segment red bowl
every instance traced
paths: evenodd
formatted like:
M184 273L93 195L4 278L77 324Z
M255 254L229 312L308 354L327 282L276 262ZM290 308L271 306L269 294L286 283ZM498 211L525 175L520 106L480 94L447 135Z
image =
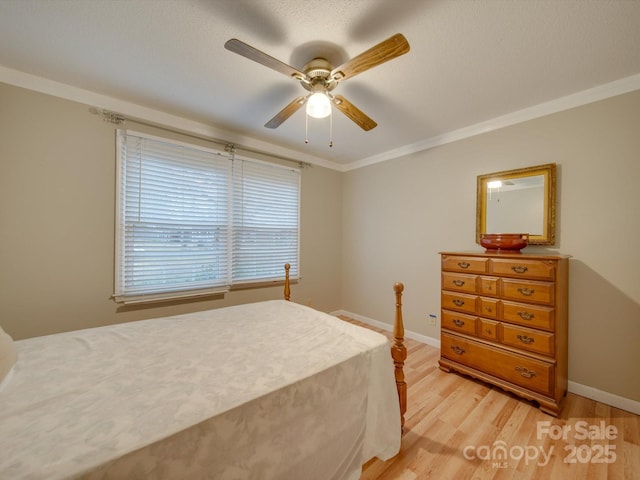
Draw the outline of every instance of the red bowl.
M487 252L491 252L504 251L515 252L520 250L528 245L529 235L522 233L503 233L499 234L480 234L480 244L485 248Z

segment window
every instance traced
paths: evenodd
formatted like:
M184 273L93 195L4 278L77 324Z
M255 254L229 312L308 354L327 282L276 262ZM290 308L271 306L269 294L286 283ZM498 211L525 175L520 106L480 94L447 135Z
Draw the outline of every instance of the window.
M289 262L293 279L298 275L298 243L300 170L244 158L240 159L226 153L123 130L117 133L117 174L115 299L120 302L131 303L208 294L227 291L232 284L269 281L283 278L283 264Z

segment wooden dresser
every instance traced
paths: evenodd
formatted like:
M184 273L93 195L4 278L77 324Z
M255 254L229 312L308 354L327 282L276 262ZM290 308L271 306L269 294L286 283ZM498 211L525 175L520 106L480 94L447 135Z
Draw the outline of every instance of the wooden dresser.
M442 261L441 324L441 349L440 368L446 371L454 370L480 379L538 403L542 411L557 416L567 387L568 261L569 256L462 252L441 252Z

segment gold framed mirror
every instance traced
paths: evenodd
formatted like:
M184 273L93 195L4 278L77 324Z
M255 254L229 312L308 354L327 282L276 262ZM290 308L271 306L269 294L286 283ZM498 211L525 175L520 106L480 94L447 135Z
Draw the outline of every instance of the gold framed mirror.
M488 233L527 233L529 237L529 244L540 245L555 245L556 163L543 165L481 175L477 177L476 243L480 243L480 235Z

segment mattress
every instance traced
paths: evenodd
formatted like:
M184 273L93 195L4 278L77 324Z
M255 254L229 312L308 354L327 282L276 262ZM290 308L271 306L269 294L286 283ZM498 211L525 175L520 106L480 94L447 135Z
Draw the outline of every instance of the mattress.
M400 416L389 345L385 336L295 303L277 300L51 335L14 342L19 355L11 378L0 393L0 479L138 478L179 479L350 479L359 477L362 463L375 456L385 460L398 453L400 445Z

